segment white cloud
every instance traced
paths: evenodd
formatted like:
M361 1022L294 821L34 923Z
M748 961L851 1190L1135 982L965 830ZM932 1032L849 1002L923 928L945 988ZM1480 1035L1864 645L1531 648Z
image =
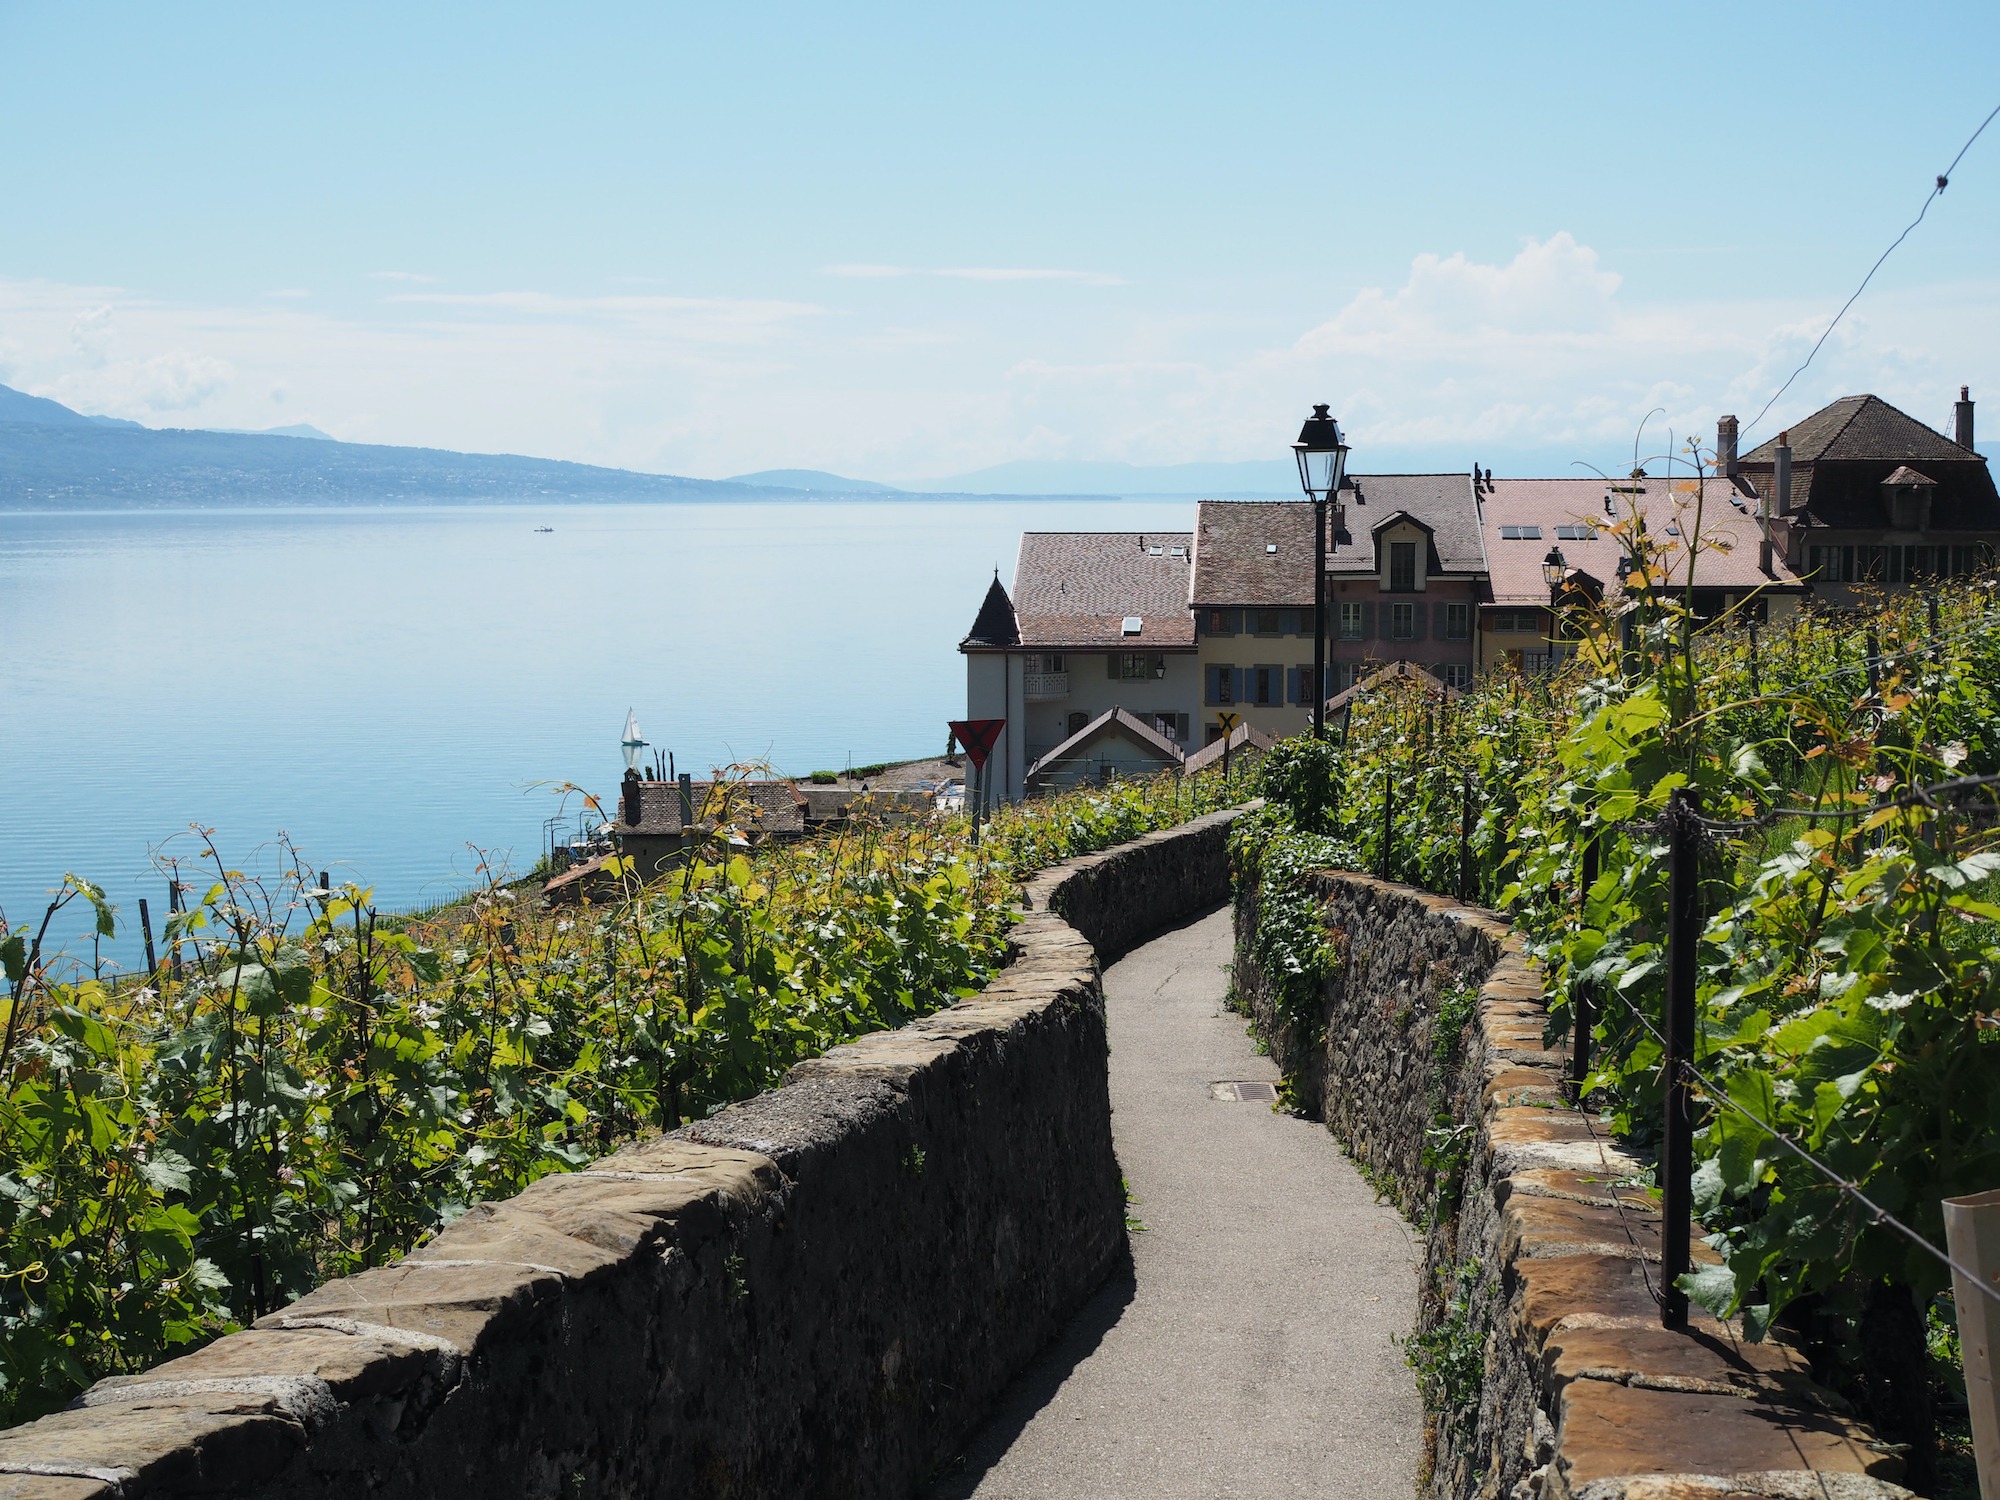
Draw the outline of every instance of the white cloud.
M422 273L398 270L384 270L367 273L371 279L400 282L421 283L433 283L440 279L435 276Z

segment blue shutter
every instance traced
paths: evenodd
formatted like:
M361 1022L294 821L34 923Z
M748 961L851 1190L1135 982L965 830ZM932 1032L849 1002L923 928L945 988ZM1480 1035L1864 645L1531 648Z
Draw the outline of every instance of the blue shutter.
M1304 669L1295 666L1287 669L1286 684L1286 697L1288 702L1295 704L1305 701L1305 695L1303 689L1309 669Z
M1215 705L1219 703L1219 674L1222 669L1215 665L1208 665L1204 670L1204 701L1206 705Z
M1233 693L1234 703L1239 706L1245 704L1250 681L1250 674L1247 668L1237 667L1230 669L1233 673Z

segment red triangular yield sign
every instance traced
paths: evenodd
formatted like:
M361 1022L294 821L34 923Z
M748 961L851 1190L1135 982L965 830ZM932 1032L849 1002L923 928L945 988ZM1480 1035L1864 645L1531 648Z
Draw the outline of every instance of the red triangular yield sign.
M982 769L1007 721L1003 718L948 721L950 730L964 749L976 768Z

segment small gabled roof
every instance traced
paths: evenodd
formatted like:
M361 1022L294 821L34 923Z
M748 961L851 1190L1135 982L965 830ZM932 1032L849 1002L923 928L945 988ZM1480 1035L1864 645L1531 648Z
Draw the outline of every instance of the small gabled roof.
M1124 708L1113 708L1100 715L1039 758L1027 769L1026 776L1033 777L1048 767L1078 756L1097 740L1113 735L1121 736L1154 753L1165 763L1178 765L1183 759L1181 748Z
M1979 462L1981 456L1870 393L1839 398L1788 428L1794 466L1828 461ZM1773 437L1742 457L1738 467L1765 468L1775 466L1777 439Z
M1905 464L1891 472L1882 483L1889 486L1923 485L1936 487L1937 481Z
M1462 696L1461 692L1445 683L1417 664L1407 661L1395 661L1362 679L1327 700L1326 709L1330 712L1346 707L1360 696L1401 678L1413 679L1428 693L1448 701Z
M996 573L972 627L960 646L1008 647L1020 644L1020 634L1015 609L1006 589L1000 582Z
M1225 737L1221 737L1187 756L1183 765L1183 772L1191 776L1223 762L1225 743L1231 754L1268 752L1277 742L1277 736L1242 721Z

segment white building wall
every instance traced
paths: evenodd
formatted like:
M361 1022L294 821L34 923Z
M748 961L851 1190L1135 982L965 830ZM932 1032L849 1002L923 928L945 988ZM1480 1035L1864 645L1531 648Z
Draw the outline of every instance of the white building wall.
M1186 715L1189 728L1184 750L1200 747L1201 673L1193 653L1152 653L1161 657L1162 675L1144 679L1113 678L1109 664L1114 654L1102 651L1052 653L1011 651L968 653L968 717L1003 717L1009 722L996 753L996 792L1009 802L1023 797L1026 768L1039 756L1069 737L1071 716L1082 714L1086 723L1119 706L1148 723L1154 713ZM1053 683L1042 659L1051 654L1062 657L1060 680ZM1027 701L1027 684L1032 675L1041 691L1035 702Z

